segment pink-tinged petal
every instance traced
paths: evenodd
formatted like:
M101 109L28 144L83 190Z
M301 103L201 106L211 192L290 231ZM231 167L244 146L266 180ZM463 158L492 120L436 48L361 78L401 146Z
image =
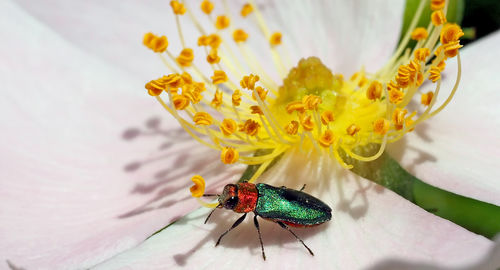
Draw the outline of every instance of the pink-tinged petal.
M0 80L2 84L2 97L0 101L0 122L2 127L0 145L0 196L2 200L0 207L0 259L28 269L69 269L89 267L139 243L155 231L198 207L189 194L190 178L195 171L212 180L215 187L224 185L218 181L234 181L241 171L219 167L211 161L218 161L218 154L194 143L145 91L143 78L108 64L80 49L40 23L11 1L1 1L0 6L3 14L0 18Z
M498 102L500 98L500 78L497 73L500 68L500 52L497 48L500 41L500 31L465 47L461 52L462 60L462 76L459 88L451 103L441 112L423 125L416 128L415 132L407 135L403 141L391 146L391 152L409 172L426 182L444 189L498 205L500 205L500 187L498 183L500 150L500 108ZM452 89L456 76L457 66L455 61L448 61L444 76L442 89Z
M495 245L488 254L487 254L477 263L472 264L465 266L457 268L446 268L444 269L466 270L470 269L479 270L486 270L497 269L500 265L500 236L495 239ZM377 264L377 265L368 269L373 270L398 270L402 269L409 270L443 270L443 267L439 267L435 265L412 262L393 260L389 260Z
M230 227L239 215L225 210L216 211L208 224L202 224L209 209L197 210L135 248L123 253L96 267L96 269L173 269L179 267L190 269L216 268L221 269L364 269L389 258L416 262L431 263L441 266L454 267L477 262L489 251L493 244L490 240L472 233L448 221L432 215L390 191L340 168L336 161L319 159L315 154L308 156L293 151L282 158L279 164L268 172L263 180L276 186L286 185L293 188L300 188L303 184L307 184L305 191L319 197L333 208L333 219L327 223L313 228L293 229L315 253L314 257L291 235L276 224L260 219L260 224L267 260L262 260L258 236L252 222L253 214L239 227L225 236L219 246L214 249L214 245L221 233Z

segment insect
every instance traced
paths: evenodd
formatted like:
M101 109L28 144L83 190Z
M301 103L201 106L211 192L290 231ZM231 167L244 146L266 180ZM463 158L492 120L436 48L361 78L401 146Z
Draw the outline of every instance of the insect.
M320 200L304 192L305 185L299 190L290 189L285 187L276 187L262 183L256 184L245 182L235 184L229 184L224 187L222 194L204 194L203 196L218 196L218 205L207 217L204 223L208 221L213 212L218 208L225 208L238 213L244 213L234 224L219 237L215 245L218 246L222 238L233 229L242 223L248 212L254 212L254 224L257 230L261 247L263 259L266 260L259 224L256 216L275 222L283 228L291 233L309 252L313 256L315 255L311 250L289 227L309 227L321 224L331 219L331 208Z

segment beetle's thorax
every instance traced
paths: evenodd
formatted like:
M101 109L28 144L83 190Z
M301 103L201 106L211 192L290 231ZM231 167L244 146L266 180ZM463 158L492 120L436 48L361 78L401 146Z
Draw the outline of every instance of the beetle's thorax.
M238 186L238 203L234 209L233 210L238 213L245 213L254 211L255 208L257 203L258 195L258 191L255 185L256 184L248 183L240 183L236 186Z

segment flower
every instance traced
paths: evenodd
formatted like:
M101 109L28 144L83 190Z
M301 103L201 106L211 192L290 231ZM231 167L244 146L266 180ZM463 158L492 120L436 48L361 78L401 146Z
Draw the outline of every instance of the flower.
M204 161L208 157L218 161L220 156L192 146L171 128L164 131L161 127L176 125L168 116L159 123L151 116L164 114L138 91L143 80L162 67L148 60L148 54L142 52L135 38L146 28L144 16L161 26L165 25L165 3L119 2L85 2L75 6L54 2L49 6L44 3L22 2L16 3L2 2L3 15L0 33L9 35L1 45L3 98L1 102L2 116L2 154L1 209L2 257L18 267L31 268L88 268L137 245L153 232L195 208L196 202L187 198L191 166L204 167L214 189L237 178ZM451 265L478 258L492 243L419 209L389 192L374 188L358 193L357 180L364 186L371 183L352 177L343 188L345 199L366 199L370 204L364 216L352 215L346 210L335 208L335 220L323 230L319 228L297 232L317 255L313 258L302 257L302 247L273 224L261 223L269 265L285 262L298 267L305 265L359 266L396 255ZM329 29L331 35L320 35L326 29L296 34L302 36L315 35L318 42L296 38L297 43L286 41L295 33L283 27L283 44L307 56L314 54L321 56L338 51L342 52L329 68L351 72L365 60L367 70L387 56L396 39L394 26L399 25L400 9L372 1L362 8L338 4L333 8L317 7L313 10L266 9L277 13L276 20L284 19L289 25L322 25L324 12L339 23ZM190 265L195 257L187 257L191 249L209 267L219 262L258 267L261 263L257 237L252 224L246 224L230 239L214 250L214 239L233 222L234 217L215 214L210 224L202 225L206 208L192 214L162 233L102 266L144 262L143 267ZM467 111L466 119L483 116L484 121L471 121L476 131L489 130L494 137L498 110L494 102L496 77L489 75L498 69L496 61L483 70L485 59L499 59L495 45L499 41L497 35L464 51L463 60L468 63L462 91L471 99L460 99L437 119L449 125L457 113L466 114L458 101L465 102L466 106L482 104L482 110ZM475 145L470 138L463 138L461 147L449 148L455 156L472 155L479 150L484 158L469 161L470 167L457 168L459 163L438 151L435 156L439 163L443 177L472 171L457 178L449 177L446 188L458 188L478 198L498 203L497 187L489 181L496 168L491 162L497 155L494 140ZM352 46L368 42L370 35L392 37L381 44L375 43L360 54ZM328 44L321 39L338 40L345 37L327 51L313 45ZM437 135L434 144L468 134ZM370 16L382 16L387 20L377 20L367 29L361 27ZM492 98L485 101L474 90L478 83ZM315 14L308 21L286 19L300 16L296 13ZM324 189L329 202L339 198L337 193ZM429 133L436 127L431 120L427 129ZM347 31L357 31L361 35L343 35ZM163 137L176 142L165 146ZM29 93L18 91L20 85L29 89ZM134 7L130 9L116 9L117 5ZM312 193L320 187L309 186ZM189 165L179 157L187 157Z

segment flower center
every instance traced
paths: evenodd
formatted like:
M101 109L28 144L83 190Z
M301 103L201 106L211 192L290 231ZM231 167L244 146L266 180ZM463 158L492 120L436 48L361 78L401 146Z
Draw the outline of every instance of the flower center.
M281 47L282 36L280 32L271 33L258 9L252 4L243 5L240 13L242 20L251 20L262 31L260 39L269 45L269 52L277 71L284 78L282 83L275 83L256 60L255 54L246 43L250 37L244 29L231 26L234 19L229 13L213 17L214 3L204 0L200 7L210 25L200 23L194 12L178 1L171 1L171 6L176 19L177 28L182 49L177 56L168 50L168 38L149 33L144 36L143 44L158 54L172 73L147 83L146 88L195 140L221 152L221 163L230 164L238 162L250 165L260 165L250 180L254 182L279 155L292 148L299 148L304 152L312 151L335 158L344 167L349 169L353 166L346 163L342 156L362 161L370 161L379 157L383 152L387 143L399 140L404 134L413 130L416 125L441 111L451 100L458 86L460 75L459 38L464 34L458 25L447 23L445 17L447 2L443 0L431 1L432 17L427 28L415 27L426 1L422 1L410 26L413 31L406 34L393 56L384 67L375 73L367 73L362 69L346 80L342 74L333 74L316 56L303 59L286 74ZM456 84L444 102L435 110L435 102L440 91L441 73L444 69L446 60L456 56L459 64ZM197 45L205 51L205 57L195 57L195 51L186 44L179 19L186 13L199 31ZM369 145L379 145L379 150L371 156L363 156L356 150ZM433 91L422 92L421 88L425 80L436 86ZM200 61L210 64L211 73L204 72L198 66ZM421 108L411 109L408 105L414 99L420 99ZM405 48L411 38L418 43L412 50ZM229 32L232 39L222 37ZM224 0L225 11L230 10Z

